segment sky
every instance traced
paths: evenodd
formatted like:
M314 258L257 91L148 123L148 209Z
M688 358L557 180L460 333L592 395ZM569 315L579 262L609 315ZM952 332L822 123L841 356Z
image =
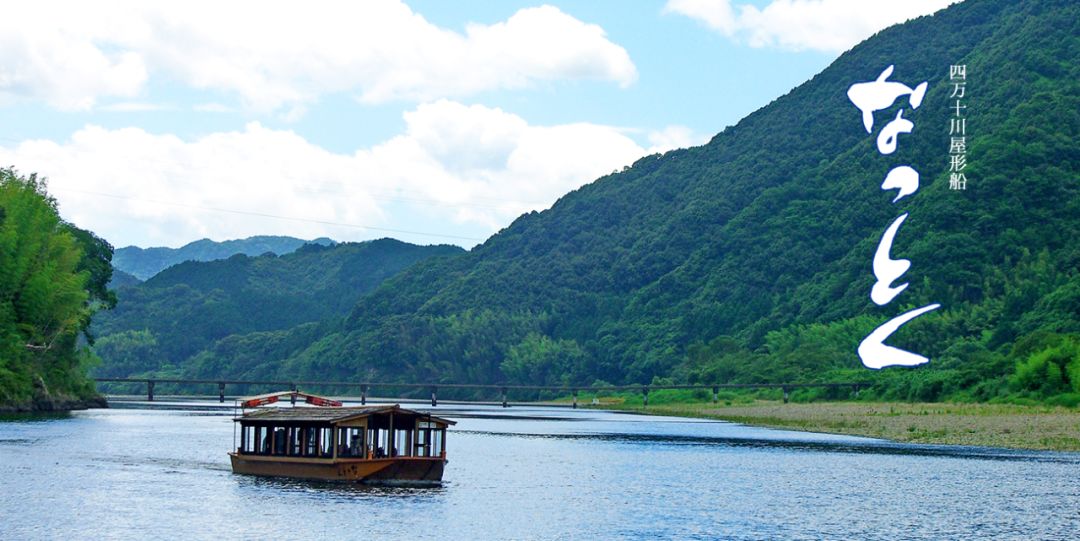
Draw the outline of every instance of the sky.
M6 5L0 23L0 165L44 176L65 220L95 232L116 246L178 246L203 238L225 240L264 234L357 241L391 236L412 243L475 246L525 212L546 209L564 194L650 154L699 144L815 75L846 50L885 27L941 9L957 0L689 0L487 1L399 0L146 2L138 0L67 2L43 0Z

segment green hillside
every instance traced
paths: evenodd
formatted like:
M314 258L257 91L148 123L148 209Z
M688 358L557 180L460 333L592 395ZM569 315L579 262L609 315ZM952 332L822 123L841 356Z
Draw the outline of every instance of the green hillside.
M136 285L142 282L142 280L127 272L114 268L113 271L112 277L108 285L108 289L115 290Z
M98 336L94 349L104 362L95 373L102 376L121 376L176 366L214 342L229 335L289 328L304 323L344 316L363 293L370 291L384 280L412 264L427 258L461 253L462 249L451 246L419 246L388 239L360 243L344 243L331 246L308 244L289 254L280 257L270 254L254 257L238 254L224 260L205 262L189 261L170 267L145 282L119 289L117 308L94 318L93 332Z
M906 399L991 399L1004 396L1077 401L1080 388L1080 248L1072 241L1080 235L1080 5L1072 1L969 0L940 12L883 31L846 53L817 76L698 147L645 157L623 172L606 176L562 198L548 211L525 215L467 255L428 261L396 276L362 299L341 326L306 327L219 342L192 365L196 372L287 378L483 382L592 383L801 381L856 378L877 380L876 396ZM878 129L902 107L916 129L901 136L897 153L881 156L846 93L851 84L873 80L890 64L897 66L891 79L911 85L930 82L923 106L913 112L904 99L877 113ZM878 325L906 310L939 301L944 307L904 327L889 343L931 357L932 363L914 369L864 370L854 352L860 340ZM950 64L968 65L968 187L964 192L948 190ZM908 290L883 308L870 302L873 254L883 230L901 212L911 212L892 249L893 257L911 259ZM922 173L921 190L897 204L879 187L887 171L904 163Z
M92 358L86 348L79 345L79 337L85 330L94 311L111 305L116 300L105 287L110 278L112 247L105 241L60 219L55 201L47 194L44 181L35 175L23 176L9 168L0 168L0 411L67 409L101 404L102 400L86 377L86 369Z
M112 264L119 270L132 275L141 280L146 280L170 266L187 261L208 261L224 259L237 254L256 256L268 253L283 255L294 251L305 244L331 245L335 242L325 237L308 241L286 236L254 236L247 238L217 242L207 239L195 241L178 248L157 247L145 248L130 246L116 249Z

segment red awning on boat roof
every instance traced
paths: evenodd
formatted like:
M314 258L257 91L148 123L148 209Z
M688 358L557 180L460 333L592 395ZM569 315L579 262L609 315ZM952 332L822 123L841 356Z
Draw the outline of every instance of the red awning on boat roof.
M281 398L298 399L302 399L308 404L324 407L342 407L342 402L311 394L298 391L284 391L282 392L272 393L245 398L241 400L241 406L245 408L252 408L272 404L278 402Z

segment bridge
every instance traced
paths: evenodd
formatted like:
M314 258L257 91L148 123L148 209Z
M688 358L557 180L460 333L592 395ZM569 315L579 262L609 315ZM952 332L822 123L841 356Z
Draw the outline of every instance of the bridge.
M860 389L872 386L873 382L789 383L722 384L585 386L438 383L373 383L313 381L200 379L150 378L107 378L94 378L95 382L145 384L148 402L154 400L155 388L158 383L168 384L217 386L219 403L225 402L225 390L227 385L262 386L295 391L302 386L308 388L328 388L359 389L361 404L366 404L369 393L373 388L420 389L430 389L432 406L437 407L439 389L500 390L502 407L508 407L507 392L513 390L550 391L572 394L572 408L578 408L578 392L642 392L644 406L648 406L649 390L674 389L692 390L699 389L711 389L713 403L718 402L720 389L782 389L784 403L788 403L791 390L806 388L850 389L857 396Z

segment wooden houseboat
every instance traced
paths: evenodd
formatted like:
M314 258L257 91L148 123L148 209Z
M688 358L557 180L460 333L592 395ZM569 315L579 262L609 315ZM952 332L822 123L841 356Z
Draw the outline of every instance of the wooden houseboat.
M289 395L294 405L298 396L310 404L317 404L325 407L291 407L258 409L244 413L234 419L239 426L239 447L230 454L233 473L330 481L357 482L376 484L432 486L441 484L446 458L446 429L455 422L395 405L343 407L331 400L293 391L251 398L242 403L248 407L270 403Z

